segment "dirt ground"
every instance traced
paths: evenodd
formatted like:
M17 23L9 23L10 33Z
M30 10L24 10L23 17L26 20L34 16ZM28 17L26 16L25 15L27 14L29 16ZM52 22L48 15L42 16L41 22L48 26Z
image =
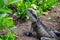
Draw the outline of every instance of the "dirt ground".
M15 29L13 30L16 36L16 40L37 40L37 39L33 37L29 37L24 35L24 32L28 32L30 28L30 22L25 22L21 24L19 23L17 24Z

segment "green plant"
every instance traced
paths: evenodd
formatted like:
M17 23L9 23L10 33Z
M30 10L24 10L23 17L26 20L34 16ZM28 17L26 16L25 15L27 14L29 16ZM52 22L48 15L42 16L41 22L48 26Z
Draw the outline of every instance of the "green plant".
M0 29L3 30L4 30L8 28L12 28L13 26L13 21L11 17L10 19L6 13L3 14L0 14Z
M45 11L51 9L52 7L56 2L56 0L21 0L15 4L17 7L17 12L15 14L16 16L21 18L22 19L26 19L27 17L26 16L26 12L25 12L27 8L34 8L36 10L41 11ZM39 11L39 13L40 13L40 12Z
M51 9L52 7L56 2L56 0L8 0L7 4L8 2L8 5L13 4L13 7L15 5L17 10L18 11L13 14L18 18L20 17L22 19L26 19L27 17L26 12L25 12L27 8L34 8L36 10L41 11L45 11ZM40 12L39 11L39 13L40 13Z
M7 34L3 36L4 35L0 36L0 40L15 40L14 36L15 38L15 36L13 32L12 31L11 29Z
M10 18L9 18L7 13L11 13L11 10L5 6L4 1L5 0L1 0L3 1L0 1L1 2L0 7L0 28L1 30L5 30L7 28L13 27L13 20Z
M53 7L54 4L55 6L56 0L41 0L40 2L42 3L38 4L39 6L39 8L40 6L42 10L45 11Z
M26 19L26 9L32 7L30 5L32 4L29 2L25 2L24 0L20 0L22 1L16 3L17 9L16 16L19 17L21 18L19 19Z
M7 4L5 6L4 0L1 0L0 3L0 30L4 31L5 30L9 28L10 30L14 27L13 23L13 19L11 17L7 17L10 15L7 13L11 13L13 11L6 6ZM14 33L11 31L8 32L8 33L4 35L0 35L0 40L14 40L15 38L14 37Z

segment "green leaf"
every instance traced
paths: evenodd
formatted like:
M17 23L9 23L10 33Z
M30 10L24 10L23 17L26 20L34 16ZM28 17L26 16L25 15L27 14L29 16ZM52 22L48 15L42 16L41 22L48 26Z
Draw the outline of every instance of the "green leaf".
M15 40L15 35L11 29L6 35L2 35L0 38L2 40Z
M13 28L13 20L12 19L8 19L7 24L6 22L7 27L11 28L12 26Z
M11 13L13 11L7 8L0 8L0 12L4 12Z
M14 40L15 39L14 36L15 36L12 30L10 30L7 35L7 39L10 40Z
M1 37L0 40L2 40Z
M8 0L8 5L11 4L19 2L21 0Z
M0 7L1 9L4 5L4 0L0 0Z
M32 0L32 3L35 3L36 1L37 0Z

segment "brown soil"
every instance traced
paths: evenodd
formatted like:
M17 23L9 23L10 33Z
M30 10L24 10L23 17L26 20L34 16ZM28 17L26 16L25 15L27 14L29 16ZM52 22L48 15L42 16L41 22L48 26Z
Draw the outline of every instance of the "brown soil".
M24 35L24 32L28 32L30 28L30 22L27 21L27 22L20 24L18 21L18 24L17 24L15 29L13 30L16 36L16 40L37 40L37 39L33 37L29 37Z

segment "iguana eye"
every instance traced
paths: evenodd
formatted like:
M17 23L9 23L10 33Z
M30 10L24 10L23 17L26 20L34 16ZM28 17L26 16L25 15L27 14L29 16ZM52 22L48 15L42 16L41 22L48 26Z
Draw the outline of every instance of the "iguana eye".
M32 13L32 10L27 10L31 13Z

